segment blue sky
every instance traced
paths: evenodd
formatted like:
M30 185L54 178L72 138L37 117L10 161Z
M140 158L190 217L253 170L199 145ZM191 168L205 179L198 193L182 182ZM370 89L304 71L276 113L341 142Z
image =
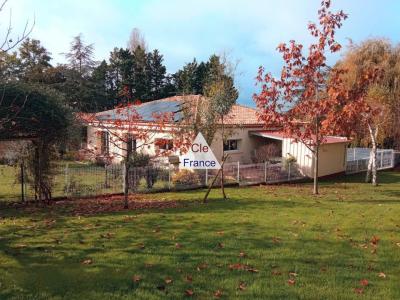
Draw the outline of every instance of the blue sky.
M311 40L306 28L309 20L315 20L320 0L194 0L70 0L9 0L6 9L2 14L0 27L5 28L5 20L11 9L14 32L18 33L26 20L35 17L36 23L31 37L41 40L43 44L52 54L55 63L65 61L61 53L66 51L73 36L82 33L86 41L95 45L95 59L100 60L108 57L109 52L116 46L125 47L132 27L137 27L144 33L150 49L158 48L164 56L164 61L169 72L174 72L195 57L199 60L205 60L213 53L227 53L233 62L239 62L236 72L236 83L240 91L239 102L243 104L252 105L252 94L256 91L254 78L260 65L276 74L280 71L281 59L275 49L278 44L293 39L307 44ZM338 33L338 38L344 46L348 44L348 37L357 42L373 37L385 37L397 44L400 40L400 0L333 0L333 8L341 8L350 15ZM340 56L329 57L333 64Z

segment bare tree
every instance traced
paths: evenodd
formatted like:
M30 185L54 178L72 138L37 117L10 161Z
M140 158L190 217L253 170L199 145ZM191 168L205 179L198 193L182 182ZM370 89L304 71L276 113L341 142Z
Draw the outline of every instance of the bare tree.
M12 15L10 10L8 25L4 34L3 39L0 45L0 51L4 53L9 51L14 48L25 39L29 36L32 31L35 24L35 18L33 21L31 25L28 19L26 22L23 30L19 35L12 37L13 33L12 22ZM3 0L0 5L0 13L3 12L8 1L9 0Z
M147 43L144 36L140 30L141 29L136 28L133 28L130 34L129 40L127 46L131 53L133 53L138 46L139 48L139 46L146 51L147 51Z
M4 34L3 40L0 45L0 53L5 54L14 48L29 36L32 31L35 24L35 19L30 25L29 20L25 23L24 29L21 34L13 38L12 25L12 15L10 10L10 14L8 24ZM17 106L14 99L8 106L4 105L4 95L5 91L3 90L0 96L0 131L6 123L12 123L13 121L18 115L25 105L27 98L27 96L21 105ZM0 5L0 13L3 12L8 1L4 0ZM4 62L0 61L0 62L1 65Z
M104 113L94 114L86 114L82 115L82 120L88 124L98 128L98 136L105 140L106 148L103 155L107 161L111 161L117 157L122 158L124 163L124 207L128 208L129 179L130 169L134 159L134 154L138 152L146 153L145 149L152 144L161 148L171 142L169 146L164 149L156 149L153 159L161 157L166 157L172 154L176 151L187 151L188 144L190 139L186 136L185 132L174 120L174 113L165 112L163 113L153 113L151 121L146 121L143 117L137 110L138 103L128 103L113 110ZM163 132L172 139L155 139L157 132ZM89 141L89 143L95 145L97 141ZM114 150L110 150L110 144L113 145ZM98 150L96 146L94 150Z

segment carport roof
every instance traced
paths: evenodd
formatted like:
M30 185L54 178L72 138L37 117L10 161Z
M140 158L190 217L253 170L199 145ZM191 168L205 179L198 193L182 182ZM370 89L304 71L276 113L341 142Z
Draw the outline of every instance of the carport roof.
M278 140L282 140L286 138L290 138L290 137L281 131L251 131L250 134L256 136L257 136L274 139ZM322 144L329 144L344 143L348 143L351 141L345 137L333 136L327 136L323 142Z

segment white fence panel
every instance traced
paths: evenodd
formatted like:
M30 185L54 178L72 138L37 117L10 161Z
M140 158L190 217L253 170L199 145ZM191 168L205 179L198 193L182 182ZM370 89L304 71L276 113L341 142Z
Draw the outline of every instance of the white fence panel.
M348 148L347 152L346 173L350 174L362 172L367 171L371 149L367 148ZM395 151L391 149L377 149L377 169L381 170L393 168L395 165Z

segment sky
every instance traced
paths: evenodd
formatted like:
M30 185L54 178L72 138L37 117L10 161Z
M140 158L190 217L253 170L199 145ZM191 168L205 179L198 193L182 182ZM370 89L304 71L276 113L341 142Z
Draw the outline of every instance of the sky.
M278 44L293 39L306 45L312 41L307 29L308 21L317 21L317 11L321 0L288 0L284 1L270 0L39 0L9 0L0 16L0 32L4 32L11 14L14 37L20 32L27 21L35 23L31 37L38 39L52 54L54 64L66 62L62 53L66 52L73 37L81 33L87 43L93 43L95 48L95 59L99 61L107 59L111 50L115 47L126 47L131 28L139 28L146 38L149 49L158 49L164 56L164 62L168 72L173 73L195 57L198 61L207 60L210 55L226 53L231 61L236 65L235 79L239 92L238 103L253 106L252 95L256 92L255 79L259 65L278 75L283 61L276 49ZM333 9L341 9L350 15L336 35L343 46L349 45L349 40L358 43L369 38L382 37L390 39L395 44L400 43L400 0L332 0ZM341 57L338 55L328 57L331 64Z

